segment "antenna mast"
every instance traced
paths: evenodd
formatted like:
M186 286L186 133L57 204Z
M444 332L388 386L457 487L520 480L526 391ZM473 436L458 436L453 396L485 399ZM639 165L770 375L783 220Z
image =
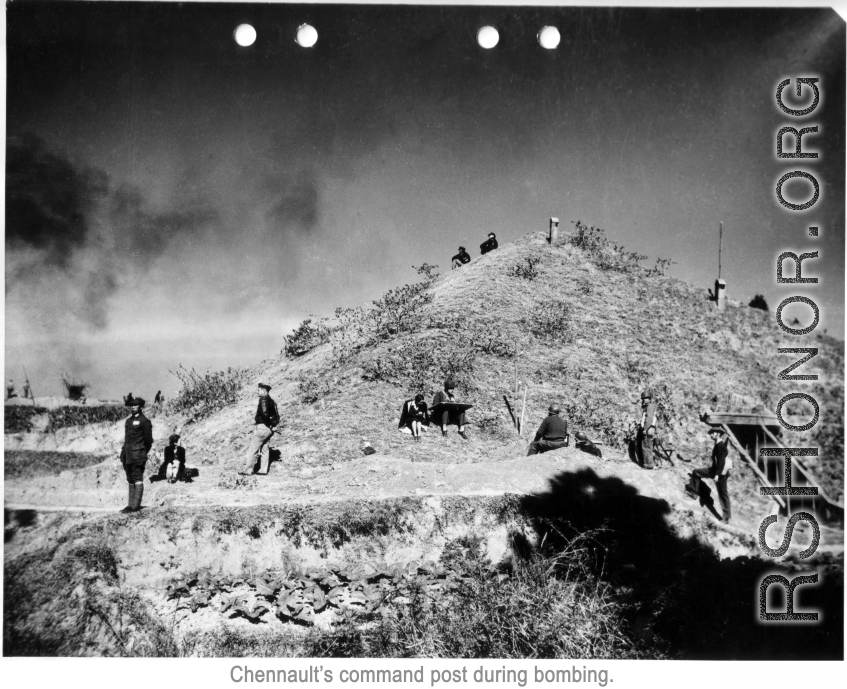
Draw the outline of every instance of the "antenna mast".
M722 244L722 232L723 224L721 220L720 224L719 239L719 272L718 279L722 278L721 277L721 266Z

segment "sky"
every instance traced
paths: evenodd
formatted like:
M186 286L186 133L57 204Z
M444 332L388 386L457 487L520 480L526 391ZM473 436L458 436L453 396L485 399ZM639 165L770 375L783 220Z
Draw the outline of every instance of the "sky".
M255 364L280 352L284 335L309 315L328 316L338 307L365 305L388 289L418 279L412 267L428 261L446 271L460 243L475 255L489 231L503 244L548 228L549 216L601 226L610 238L639 253L674 260L668 273L706 289L716 280L719 221L724 223L722 272L730 297L745 302L763 293L772 309L787 295L806 294L821 306L821 329L843 340L845 27L838 15L827 9L693 9L456 7L39 2L7 4L7 65L5 261L5 372L21 386L25 367L37 395L60 394L62 374L90 383L93 398L176 392L178 365L204 370ZM780 111L773 96L780 80L818 76L821 102L808 117L790 117ZM820 183L820 200L807 211L787 211L776 201L775 181L792 170L810 171ZM816 286L776 285L775 258L784 251L820 251L804 272L821 278ZM804 150L820 152L816 160L777 160L776 133L781 126L816 126L820 132L803 137ZM563 39L557 50L542 49L535 36L543 25L557 26ZM476 30L487 23L499 29L500 41L491 51L476 45ZM247 21L257 29L256 44L245 48L233 42L234 27ZM318 29L318 42L308 49L295 44L296 28L305 22ZM788 201L805 201L809 186L803 181L785 185ZM786 105L804 107L809 98L784 90ZM821 228L817 240L806 235L811 224Z

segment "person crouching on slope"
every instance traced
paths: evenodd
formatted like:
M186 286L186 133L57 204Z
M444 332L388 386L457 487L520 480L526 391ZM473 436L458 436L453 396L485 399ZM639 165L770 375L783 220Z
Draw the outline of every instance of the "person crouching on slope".
M548 409L548 414L537 430L534 441L530 445L527 454L529 456L564 447L568 444L568 423L560 417L560 404L553 402Z
M428 409L422 394L417 394L414 399L406 400L404 403L399 422L398 428L409 427L416 442L421 442L421 424L429 424Z
M254 472L256 462L261 455L260 473L267 474L270 458L270 449L268 444L280 419L275 402L269 395L270 386L263 383L258 383L257 392L259 398L257 410L254 419L255 425L248 453L247 464L239 474L248 475Z
M128 485L128 504L121 512L126 513L139 512L144 490L143 477L149 451L153 445L152 424L141 411L146 402L141 398L133 398L130 402L131 415L125 420L125 437L120 457L125 473Z

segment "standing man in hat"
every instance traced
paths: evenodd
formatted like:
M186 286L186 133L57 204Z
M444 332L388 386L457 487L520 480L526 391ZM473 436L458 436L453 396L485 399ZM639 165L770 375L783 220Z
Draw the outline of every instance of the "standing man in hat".
M248 452L247 464L239 474L246 475L254 473L256 461L261 457L260 473L267 474L270 460L268 443L280 419L276 405L269 393L272 387L263 383L259 383L257 389L259 400L257 410L254 418L255 426Z
M464 430L466 419L464 411L458 413L445 410L440 413L440 423L443 437L447 436L447 427L448 423L455 423L459 429L459 435L465 440L469 439ZM433 408L438 404L458 402L454 394L455 384L452 379L447 379L444 384L444 390L436 393L433 399Z
M452 269L460 268L461 266L470 262L471 258L464 247L460 246L459 249L459 253L453 256L451 260L452 262Z
M654 469L653 455L653 444L656 433L657 417L656 410L656 405L653 399L653 395L652 390L648 388L641 393L641 401L642 413L639 422L636 440L637 446L640 450L642 465L644 469L650 470Z
M567 446L568 440L568 423L560 417L560 405L554 401L548 408L548 415L541 424L536 432L534 440L530 445L527 454L529 456Z
M131 413L125 422L125 437L120 457L125 473L128 484L128 504L121 512L126 513L139 512L144 490L143 477L148 453L153 444L152 425L149 419L145 417L141 411L145 404L145 399L136 397L131 399L129 403Z
M481 253L483 255L498 248L498 244L497 242L495 233L492 232L488 234L488 239L480 245Z
M731 507L728 486L728 481L733 461L728 457L727 436L722 427L713 427L708 431L714 442L711 458L711 467L692 470L692 483L699 492L699 481L706 477L714 480L718 494L722 512L722 521L728 523L731 518Z

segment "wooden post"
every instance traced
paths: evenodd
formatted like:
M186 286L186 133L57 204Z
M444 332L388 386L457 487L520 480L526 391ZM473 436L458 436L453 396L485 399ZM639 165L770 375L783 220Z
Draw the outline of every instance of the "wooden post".
M527 385L525 384L524 394L522 407L520 420L519 433L522 436L524 421L525 410L527 391Z

